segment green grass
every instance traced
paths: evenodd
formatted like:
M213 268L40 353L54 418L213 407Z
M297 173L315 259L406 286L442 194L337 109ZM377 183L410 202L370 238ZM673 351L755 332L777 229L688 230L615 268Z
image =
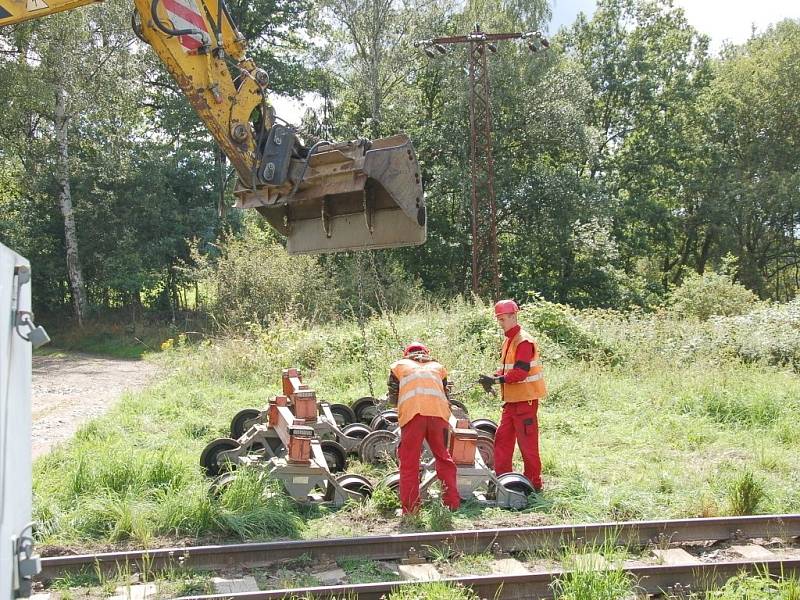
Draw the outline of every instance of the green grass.
M411 585L406 585L399 588L389 594L388 600L479 600L479 596L469 589L451 584L436 582Z
M174 344L179 335L178 329L165 325L140 324L134 325L106 320L88 322L82 327L53 318L51 323L44 317L42 321L51 339L51 343L37 350L37 354L46 355L66 351L101 355L123 359L139 359L147 354L160 352L164 343L170 345L169 339Z
M800 600L800 580L792 578L776 580L765 574L760 574L753 576L741 575L731 579L723 586L709 590L705 596L706 600Z
M578 549L573 547L564 549L560 561L568 572L553 583L552 587L556 600L617 600L629 597L634 590L635 582L623 569L623 562L627 556L626 550L616 545L615 539L608 539L603 544Z
M742 361L729 341L725 323L680 321L664 315L620 315L544 305L536 315L525 309L521 318L540 342L550 394L539 408L545 489L521 514L467 503L454 514L426 507L416 520L394 517L395 497L380 494L370 503L336 510L299 508L272 489L256 475L249 476L221 499L212 498L197 461L207 441L227 435L231 417L242 407L263 407L270 396L280 392L280 369L296 365L322 400L347 403L370 393L367 374L377 395L384 394L387 365L399 357L402 341L420 338L447 367L458 390L494 368L501 339L488 308L456 303L446 309L423 308L394 318L402 340L396 340L387 321L374 318L368 324L369 352L365 357L358 327L352 321L315 326L285 318L266 328L255 326L242 338L173 345L154 358L168 375L150 388L127 396L102 418L84 426L71 442L36 461L34 481L35 507L40 542L64 545L131 541L150 544L155 538L254 539L359 535L377 531L405 531L604 520L707 516L745 512L800 512L800 378L791 368L773 365L774 348L764 349L763 359ZM499 418L500 403L476 387L461 396L473 417ZM352 461L351 468L378 483L386 471ZM735 484L736 473L752 473L752 484ZM749 334L737 320L739 340Z
M598 570L588 569L584 570L575 570L559 579L552 585L556 600L620 600L629 596L633 589L633 584L629 575L620 569Z
M57 354L63 351L88 353L124 359L139 359L148 354L155 354L167 349L204 339L204 334L193 329L202 330L203 323L188 317L181 319L173 325L162 322L151 322L147 320L140 320L135 324L131 324L129 315L116 318L109 316L88 321L80 328L71 319L60 316L43 316L40 320L46 328L52 342L36 351L40 355Z
M495 559L491 554L485 553L483 554L466 554L450 560L444 560L452 571L459 575L487 575L491 573L491 564Z
M399 579L399 576L378 562L364 559L343 559L338 561L338 565L347 573L349 583L355 584L379 582L394 581Z

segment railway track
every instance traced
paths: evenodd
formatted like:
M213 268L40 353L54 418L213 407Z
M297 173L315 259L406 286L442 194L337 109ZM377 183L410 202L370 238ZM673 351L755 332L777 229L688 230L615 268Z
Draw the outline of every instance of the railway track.
M42 581L85 570L112 573L124 565L126 571L146 569L155 572L178 567L217 572L252 569L300 558L317 564L349 558L417 563L433 555L467 555L492 553L512 568L501 574L443 577L429 565L404 564L400 571L428 573L430 577L468 586L483 598L552 598L552 583L570 571L570 566L552 565L532 572L510 556L541 556L568 548L576 552L611 545L631 549L654 548L664 556L656 565L634 560L618 566L627 572L642 594L655 594L671 589L698 589L721 583L740 572L757 572L800 578L800 549L792 548L800 534L800 514L650 521L400 534L383 536L172 548L88 555L42 558ZM317 599L354 595L365 600L381 598L398 586L409 582L388 582L259 591L231 592L195 597L264 599L313 597ZM690 554L680 548L705 547L712 543L731 543L749 549L750 558L714 560ZM747 541L781 540L788 552L777 554ZM590 568L608 568L601 564Z

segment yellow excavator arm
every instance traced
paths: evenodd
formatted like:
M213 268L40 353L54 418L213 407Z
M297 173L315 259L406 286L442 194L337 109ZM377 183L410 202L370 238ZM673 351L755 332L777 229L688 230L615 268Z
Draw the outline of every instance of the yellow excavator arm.
M426 211L419 168L411 141L404 133L381 139L340 143L320 142L306 148L292 128L276 123L268 98L269 75L246 56L245 40L232 21L223 0L134 0L136 9L133 21L136 34L149 44L163 62L238 174L235 192L237 208L255 208L286 238L289 253L331 252L354 249L394 247L421 244L426 239ZM89 0L0 0L0 27L93 3Z

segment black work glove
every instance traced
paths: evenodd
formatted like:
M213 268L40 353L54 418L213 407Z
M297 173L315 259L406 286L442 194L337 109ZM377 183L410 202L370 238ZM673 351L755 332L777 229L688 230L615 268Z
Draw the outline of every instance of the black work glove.
M492 386L496 384L497 382L496 378L492 376L486 375L480 375L478 381L478 382L483 388L485 392L490 393L492 392Z

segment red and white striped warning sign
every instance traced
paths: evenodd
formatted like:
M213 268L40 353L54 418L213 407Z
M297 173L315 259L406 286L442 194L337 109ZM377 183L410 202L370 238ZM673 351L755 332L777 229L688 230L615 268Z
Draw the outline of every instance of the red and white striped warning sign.
M164 6L175 29L196 29L208 33L208 30L199 9L194 0L163 0ZM198 34L180 35L180 42L184 48L190 51L195 51L203 45L204 40L209 39Z

